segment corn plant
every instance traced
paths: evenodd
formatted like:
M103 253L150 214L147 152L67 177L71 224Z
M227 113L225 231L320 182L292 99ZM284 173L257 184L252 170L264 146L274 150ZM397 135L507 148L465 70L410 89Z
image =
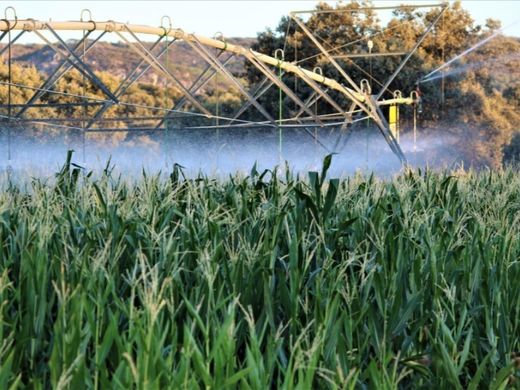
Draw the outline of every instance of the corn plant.
M54 180L34 180L28 185L6 183L0 193L0 388L8 388L216 388L331 388L411 388L500 389L520 386L520 174L513 170L454 173L416 170L388 179L359 175L342 180L326 178L332 156L325 158L322 171L302 179L286 169L260 172L254 167L248 177L236 175L223 180L202 176L186 177L177 165L169 177L145 175L129 183L108 168L98 177L82 174L69 157Z

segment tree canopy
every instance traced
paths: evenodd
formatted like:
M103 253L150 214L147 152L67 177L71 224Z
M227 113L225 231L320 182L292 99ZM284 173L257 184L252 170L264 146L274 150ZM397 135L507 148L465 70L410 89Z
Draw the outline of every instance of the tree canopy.
M459 138L459 151L468 165L498 167L506 161L519 160L518 135L520 127L519 103L520 99L520 39L500 34L501 23L489 18L483 26L476 24L467 10L458 1L451 4L382 97L390 97L395 89L409 95L421 78L455 56L496 33L496 37L447 67L443 77L421 84L424 110L420 123L423 128L442 134L447 131ZM356 83L368 78L375 93L379 91L387 78L398 66L405 55L362 57L348 57L368 53L408 53L440 13L439 7L430 9L403 7L395 9L387 22L383 23L373 9L371 0L338 2L335 6L320 2L313 13L302 16L300 20ZM267 29L259 34L252 48L258 52L273 55L277 49L283 49L285 60L294 62L306 69L320 68L324 75L340 81L342 77L304 32L290 17L282 17L275 30ZM146 106L169 107L183 95L176 87L166 83L156 83L149 78L129 88L124 101L133 105L113 105L103 116L107 119L129 115L151 116L162 114ZM212 82L199 92L198 99L211 111L227 115L232 113L244 102L244 97L232 86L220 79L219 85ZM30 108L25 115L29 118L53 117L58 118L89 117L97 110L95 106L57 107ZM103 98L103 93L91 85L85 87L81 75L72 70L53 87L54 92L66 92L73 95L85 92L93 98ZM37 89L46 77L42 70L30 65L13 65L11 76L13 82ZM254 88L264 77L248 62L235 62L234 73L249 87ZM123 79L120 65L95 72L113 91ZM262 104L273 117L278 117L279 91L274 86L259 99ZM313 92L305 83L290 74L282 74L283 80L304 101ZM34 91L14 85L11 89L11 104L22 104L30 98ZM0 68L0 101L7 102L7 59L4 53ZM76 97L44 93L40 99L40 103L77 102ZM299 108L282 93L284 114L289 116ZM256 109L251 108L240 118L251 120L263 119ZM122 133L97 137L117 142L131 135ZM350 103L339 93L328 92L343 108ZM40 126L39 136L43 138L51 136L53 132ZM331 110L328 103L320 100L319 105L320 112ZM209 122L203 118L192 118L190 123ZM185 122L176 117L175 125L180 128ZM201 64L193 64L193 72L200 72ZM190 72L189 68L184 65L175 71ZM176 67L175 61L171 61L164 66ZM110 57L104 56L103 63L110 63ZM403 118L411 113L405 108ZM370 50L367 43L370 39L373 45ZM7 115L7 108L3 108L2 115ZM125 123L111 123L115 127Z
M457 133L461 140L460 151L467 163L476 166L487 165L497 167L503 163L503 150L520 129L518 106L520 92L520 39L499 35L446 68L447 76L431 82L421 84L424 100L423 125L439 131L446 130ZM398 66L404 56L380 56L368 58L349 58L344 55L368 53L367 40L373 41L373 53L409 52L440 13L440 8L423 10L406 7L397 8L384 26L374 10L370 9L372 2L365 0L361 2L340 2L333 6L326 3L320 3L310 17L301 20L348 74L359 83L362 78L370 79L375 92L379 91L387 78ZM485 26L476 25L469 12L462 7L459 0L450 5L403 69L391 84L386 96L396 89L408 94L419 79L452 58L498 31L501 26L499 21L488 19ZM274 31L269 29L259 34L253 49L271 55L278 49L284 49L286 60L294 61L309 70L319 66L327 77L342 79L337 71L290 17L283 17ZM284 81L295 86L297 93L304 97L310 95L310 90L289 75L284 75ZM252 82L258 82L260 76L254 67L248 66L248 79ZM277 102L275 90L263 97L265 104ZM335 95L336 100L342 101L340 96Z

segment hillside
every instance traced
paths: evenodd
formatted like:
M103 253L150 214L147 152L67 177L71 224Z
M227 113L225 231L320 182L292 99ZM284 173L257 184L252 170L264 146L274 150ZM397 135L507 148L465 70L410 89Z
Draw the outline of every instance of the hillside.
M93 70L108 72L119 78L123 78L141 61L141 57L125 43L121 42L114 43L106 42L98 42L86 55L86 61ZM199 56L184 42L179 41L174 43L168 50L168 56L162 55L163 63L167 63L172 72L186 85L194 80L206 66L206 62ZM34 66L40 71L47 74L53 71L61 59L49 46L42 44L14 44L12 51L14 61L23 66ZM148 71L139 81L162 85L167 81L163 78L155 76L154 72ZM243 72L244 66L242 57L230 62L229 67L234 74ZM255 42L256 38L230 38L229 42L249 47ZM74 47L77 41L68 40L69 47ZM152 45L150 41L145 43L148 50ZM155 54L165 46L155 48ZM92 41L86 43L87 48ZM3 43L0 48L5 47Z

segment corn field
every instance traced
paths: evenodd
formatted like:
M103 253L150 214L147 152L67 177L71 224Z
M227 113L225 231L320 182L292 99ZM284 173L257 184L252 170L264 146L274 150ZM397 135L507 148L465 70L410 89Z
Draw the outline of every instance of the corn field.
M512 170L457 173L410 171L386 180L360 175L342 180L326 178L331 156L325 158L322 170L301 178L287 170L258 172L255 166L248 177L236 175L222 181L202 176L188 179L177 165L168 178L144 175L133 183L113 174L109 165L98 177L83 174L70 163L70 156L54 180L35 179L29 184L6 184L0 194L0 388L73 389L91 388L154 389L167 388L258 389L281 388L354 389L433 388L437 389L520 388L520 172Z

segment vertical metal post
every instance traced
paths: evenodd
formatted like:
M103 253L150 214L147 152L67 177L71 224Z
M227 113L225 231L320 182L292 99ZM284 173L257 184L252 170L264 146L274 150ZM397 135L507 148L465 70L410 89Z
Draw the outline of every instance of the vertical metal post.
M83 160L83 164L86 165L86 138L85 121L81 121L82 127L82 148ZM83 39L83 43L82 47L83 53L83 60L86 61L86 52L85 39ZM86 79L84 75L83 76L83 94L85 97L86 93ZM87 118L88 112L87 105L84 105L84 118ZM85 38L85 30L83 30L83 38Z
M413 147L414 161L417 165L417 105L419 101L419 95L417 91L412 91L411 96L413 100Z
M215 120L215 124L217 127L217 136L218 136L219 116L219 97L220 99L219 92L219 87L218 72L216 72L215 77L215 90L216 102L215 113L216 117Z
M12 170L10 165L11 161L11 126L12 104L12 93L11 89L12 85L12 69L11 65L12 59L12 54L11 50L13 42L11 35L11 30L16 26L17 22L17 18L16 13L13 7L7 7L4 14L5 18L4 20L7 24L7 32L5 32L1 35L0 40L7 34L8 36L8 42L7 46L8 52L8 115L8 121L7 130L8 134L7 147L7 157L8 161L7 166L7 170L9 177ZM15 25L11 26L7 16L7 12L10 8L14 13ZM16 40L21 34L20 34L14 39Z
M215 77L215 89L216 103L215 112L216 114L215 123L217 127L217 140L218 138L219 115L219 97L220 99L219 92L219 86L218 73L217 71L214 77ZM218 32L214 35L214 39L224 40L223 39L223 37L222 33ZM218 58L219 54L219 49L216 49L216 58Z
M82 128L82 155L83 165L86 166L86 122L82 120L81 124ZM85 30L83 30L82 47L82 60L86 62L86 38L87 34ZM86 96L86 78L84 74L82 74L82 88L83 96ZM86 9L82 9L80 16L80 20L83 21L83 14L88 12L90 16L90 20L92 20L92 16L90 10ZM88 109L85 103L83 107L84 118L88 118Z
M165 56L166 54L165 63L165 67L168 72L170 71L169 66L169 47L170 45L168 40L170 31L172 30L172 22L170 16L164 15L161 19L161 26L164 30L165 46ZM162 134L163 142L163 155L165 167L169 166L168 165L168 149L169 151L168 142L169 139L168 134L169 130L169 126L166 126L164 133ZM167 91L168 91L167 80L165 83L165 107L168 107L168 102ZM168 29L165 28L163 23L164 23L165 18L168 22Z
M219 97L220 99L219 92L219 82L218 77L219 75L217 71L215 74L215 83L216 105L215 110L216 116L215 120L216 128L216 147L217 145L216 152L216 168L218 171L219 161L220 139L219 120Z
M174 145L174 131L166 120L167 113L161 121L161 125L165 121L165 129L163 137L163 147L164 153L165 165L168 166L168 158L169 156L172 163L172 169L175 169L175 163L172 161L175 157L175 153L173 149ZM157 43L159 43L162 38L165 38L165 46L162 53L165 53L166 57L165 63L166 65L166 70L170 73L169 64L169 48L176 40L174 37L171 42L168 41L168 37L173 27L171 18L167 15L164 15L161 19L161 27L163 28L164 32L163 36L158 39ZM164 20L166 19L168 23L168 30L164 26ZM161 55L161 51L157 56L157 60L159 60L162 54ZM167 80L165 86L165 91L168 92L167 84ZM154 46L150 47L150 53L152 53ZM150 63L145 69L151 67ZM165 100L167 103L167 96L165 96ZM160 125L154 127L157 129ZM147 71L143 70L143 74Z
M314 160L314 164L318 164L318 130L315 126L314 131ZM317 117L318 113L318 103L319 97L315 99L314 104L314 116ZM322 75L323 75L323 72L321 67L318 66L313 69L313 73L318 73ZM314 92L311 96L311 97L317 93ZM297 77L294 78L297 79Z
M397 104L396 107L396 132L397 134L396 139L399 144L400 142L400 115L399 104Z
M12 66L11 61L12 63L11 40L11 27L8 21L8 119L8 148L7 152L8 156L8 163L10 166L11 158L11 117L12 89L11 91L12 83ZM7 21L7 16L6 19Z
M297 64L298 62L298 43L295 39L295 45L294 43L295 49L295 56L294 63ZM294 91L297 95L298 93L298 77L294 76ZM295 109L297 109L296 105L295 104Z
M279 139L279 149L280 157L282 157L282 153L283 131L281 127L282 123L283 113L283 94L282 90L279 86ZM282 77L282 71L280 66L279 68L279 78L281 81Z
M278 121L279 143L279 151L280 163L282 160L282 148L283 136L282 132L283 132L282 128L283 108L283 100L282 89L283 88L279 87L279 108L278 117L279 117ZM280 61L284 61L284 51L281 49L277 49L274 54L275 58ZM278 76L281 82L282 76L282 70L279 62L278 69L279 67ZM279 53L281 57L279 59Z
M314 129L314 136L315 156L314 161L315 159L315 164L317 163L318 155L318 130L316 126ZM320 99L316 99L314 103L314 112L315 116L317 116L318 108L318 100Z
M372 40L368 40L367 44L369 52L369 81L370 90L372 90L372 57L371 55L373 47L373 42ZM367 117L366 141L366 169L368 172L369 162L369 135L370 121L370 117Z
M413 109L413 143L414 159L416 162L416 155L417 147L416 143L417 139L417 124L416 105L414 102Z
M219 106L220 101L219 80L219 72L215 72L215 100L216 98L215 106L215 110L216 140L216 168L218 172L219 162L220 142L219 115L220 117ZM218 39L224 41L224 38L222 32L218 32L214 35L214 39ZM215 55L217 59L219 55L219 49L216 49Z
M441 71L441 105L443 114L444 114L445 100L445 74L444 67ZM444 36L445 38L444 21L444 12L442 17L441 24L441 36L442 36L441 40L442 44L441 51L441 59L442 63L445 63L445 41Z

